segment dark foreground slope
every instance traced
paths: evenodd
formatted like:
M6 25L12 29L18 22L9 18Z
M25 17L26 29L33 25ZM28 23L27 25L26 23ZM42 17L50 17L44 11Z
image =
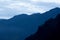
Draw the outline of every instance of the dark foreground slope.
M26 38L25 40L60 40L60 13L57 17L56 15L56 18L52 19L52 18L45 22L46 23L41 26L39 26L38 31L34 34Z

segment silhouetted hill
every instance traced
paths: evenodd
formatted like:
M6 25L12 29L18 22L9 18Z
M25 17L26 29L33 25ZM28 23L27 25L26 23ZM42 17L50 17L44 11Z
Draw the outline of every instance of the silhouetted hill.
M52 18L45 22L46 23L41 26L39 26L38 31L34 34L26 38L25 40L60 40L60 13L57 17L56 15L56 18L52 19L54 18Z
M24 40L24 38L36 32L38 28L38 26L44 24L45 21L51 18L53 18L58 14L60 13L60 8L55 8L42 14L38 13L37 13L30 15L25 14L19 15L17 15L12 18L7 20L3 19L0 19L0 31L1 29L0 34L1 35L0 38L1 36L0 40L6 39L7 40L15 40L16 37L16 40ZM4 38L5 37L7 38Z

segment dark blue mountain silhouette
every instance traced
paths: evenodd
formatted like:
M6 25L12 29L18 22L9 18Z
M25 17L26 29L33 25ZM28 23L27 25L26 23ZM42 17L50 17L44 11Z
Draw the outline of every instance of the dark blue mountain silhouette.
M45 24L44 24L40 26L39 25L38 31L34 34L26 38L25 40L60 40L60 13L57 17L56 15L56 18L52 19L54 18L52 18L45 22Z
M43 14L37 13L30 15L25 14L19 15L17 15L12 18L7 20L3 19L0 19L0 31L1 29L0 33L1 37L0 35L0 40L16 40L14 39L19 40L24 40L24 38L36 32L38 28L38 26L44 24L45 21L51 18L53 18L60 13L60 8L55 8L51 10L44 13Z

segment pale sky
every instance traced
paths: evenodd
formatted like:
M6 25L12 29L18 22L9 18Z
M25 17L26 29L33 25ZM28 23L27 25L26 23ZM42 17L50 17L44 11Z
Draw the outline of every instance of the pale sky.
M29 15L35 13L43 13L47 11L56 7L60 7L60 0L0 0L0 18L2 18L7 19L16 15L23 14L28 14Z

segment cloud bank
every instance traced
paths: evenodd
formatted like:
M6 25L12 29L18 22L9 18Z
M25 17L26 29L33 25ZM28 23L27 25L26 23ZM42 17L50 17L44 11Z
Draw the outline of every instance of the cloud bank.
M49 0L0 0L0 18L6 18L7 19L13 16L20 14L28 14L31 15L29 14L40 12L38 13L43 13L51 9L56 7L60 7L60 0L51 0L53 1Z

